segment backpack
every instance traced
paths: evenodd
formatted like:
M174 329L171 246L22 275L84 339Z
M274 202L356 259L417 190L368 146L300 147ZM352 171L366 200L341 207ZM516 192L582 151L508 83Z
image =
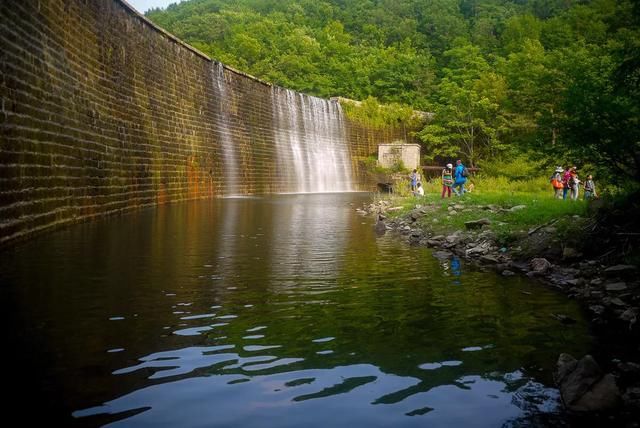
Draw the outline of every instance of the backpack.
M463 167L463 169L461 173L461 176L465 178L468 177L469 173L467 168L465 167Z

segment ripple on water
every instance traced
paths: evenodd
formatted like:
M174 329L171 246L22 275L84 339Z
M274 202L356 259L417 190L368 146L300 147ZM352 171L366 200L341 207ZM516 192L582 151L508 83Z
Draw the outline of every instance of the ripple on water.
M257 352L270 349L280 348L283 346L281 345L247 345L242 348L244 351L251 352Z
M182 320L191 320L207 318L211 318L216 317L216 314L215 313L211 313L209 314L202 314L186 316L179 318ZM217 317L220 319L223 317Z
M215 376L195 377L181 379L141 389L99 406L74 412L75 417L125 412L143 408L147 410L128 418L127 424L156 424L169 421L183 424L188 423L185 419L175 420L163 398L178 393L181 398L181 409L186 409L201 422L220 424L219 414L209 411L210 406L202 406L201 393L206 390L216 398L216 407L237 413L229 422L238 420L238 415L247 413L240 410L240 402L233 397L243 396L242 402L257 400L265 404L259 412L250 411L249 417L277 417L278 413L268 404L287 403L287 419L301 423L306 420L306 403L323 402L322 408L344 409L364 424L389 423L400 415L425 418L420 424L437 425L452 423L454 413L460 422L472 419L482 413L482 426L497 426L507 418L515 419L524 412L542 411L552 412L557 409L557 394L530 380L519 386L523 379L522 373L493 374L491 379L473 375L458 377L452 385L445 385L420 387L421 380L410 376L398 376L382 372L377 367L368 365L350 365L324 369L303 369L298 365L305 360L301 358L280 358L274 355L261 355L246 357L227 352L235 347L230 345L208 347L188 348L152 354L142 359L140 364L114 372L120 375L146 368L156 370L149 379L165 379L216 366ZM341 420L333 417L333 412L324 412L314 415L315 424L342 426ZM462 365L462 361L448 360L437 363L424 363L420 369ZM244 351L259 351L280 346L244 347ZM238 377L230 372L251 373L250 377ZM236 391L225 391L225 387L242 388ZM374 403L386 403L380 409ZM462 408L456 403L466 403ZM348 396L347 400L339 397Z
M435 370L444 367L455 367L459 366L463 364L463 362L458 360L449 360L451 361L446 361L421 364L417 367L423 370Z
M461 349L462 352L475 352L480 351L484 349L486 349L486 347L480 346L469 346L471 347L466 347Z
M220 346L202 347L191 347L155 353L142 358L139 364L114 371L114 375L128 374L146 368L156 370L149 378L154 379L186 374L200 368L212 366L221 362L233 360L237 358L237 354L225 353L219 352L234 349L236 345L218 345Z
M216 317L218 319L225 320L229 319L233 319L237 318L237 315L230 314L228 315L224 315Z
M248 340L252 340L264 338L266 336L264 335L246 335L248 336L243 336L242 339Z
M195 327L182 329L173 331L172 333L176 335L183 336L193 336L200 335L205 332L209 331L213 329L211 326L201 326L199 327Z
M335 337L322 337L324 338L313 339L312 342L317 343L323 343L335 340Z
M284 405L288 423L296 426L308 420L309 405L318 405L334 411L314 412L314 424L326 426L344 426L344 413L365 425L386 426L402 415L420 418L420 426L465 426L464 421L476 420L476 425L490 427L502 425L506 420L514 420L525 412L541 409L552 412L558 407L557 394L535 382L514 383L506 380L509 374L495 379L474 375L460 376L453 385L422 386L420 379L384 373L374 366L363 364L340 366L327 369L309 369L287 370L285 366L300 363L301 359L276 359L273 355L241 359L238 363L225 366L226 371L242 370L251 373L250 377L226 374L224 369L214 376L194 377L159 384L138 390L102 405L74 412L75 418L106 413L119 413L143 408L148 409L127 419L128 424L189 424L189 419L179 419L169 402L177 393L180 398L181 418L197 415L198 422L216 424L238 422L256 424L265 418L281 418ZM172 354L186 357L192 352L202 353L202 349L181 350ZM205 390L216 402L216 407L200 397ZM260 408L246 408L246 402L261 402ZM155 362L162 353L147 358ZM220 407L226 409L221 420ZM394 401L383 397L397 397ZM166 361L167 366L177 361ZM228 387L238 388L226 391Z

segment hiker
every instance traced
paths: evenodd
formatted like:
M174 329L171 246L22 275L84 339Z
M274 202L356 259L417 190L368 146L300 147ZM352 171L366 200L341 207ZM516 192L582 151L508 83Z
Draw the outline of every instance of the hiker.
M579 195L579 187L580 181L578 177L577 170L575 166L571 168L569 184L570 184L570 199L573 200L577 200Z
M566 200L567 196L569 192L570 186L569 182L571 177L571 167L567 166L562 176L563 188L563 200Z
M445 198L445 193L448 193L448 197L450 198L452 189L453 181L453 167L451 163L448 163L442 171L442 194L441 198Z
M465 192L464 185L466 182L468 173L466 167L463 165L461 160L456 160L456 167L454 175L455 179L454 183L452 187L453 192L458 196L462 196ZM456 190L456 187L459 187L459 190Z
M585 183L584 184L584 200L588 200L592 198L598 198L598 196L595 189L595 184L593 180L593 178L591 174L589 174Z
M410 179L410 184L412 192L415 192L416 190L418 181L420 181L419 175L417 171L417 169L414 169L410 175L409 177Z
M424 196L424 189L421 184L421 182L417 182L416 189L413 193L415 197L416 196L420 196L420 197Z
M551 184L554 190L554 197L557 199L563 199L563 195L564 185L562 177L563 170L562 167L557 167L554 173L550 179Z

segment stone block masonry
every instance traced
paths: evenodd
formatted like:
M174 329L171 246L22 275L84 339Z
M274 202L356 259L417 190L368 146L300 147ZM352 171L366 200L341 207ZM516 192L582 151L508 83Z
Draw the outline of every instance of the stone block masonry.
M276 152L273 93L271 85L218 63L150 23L121 0L4 0L0 7L0 245L58 225L157 204L221 196L229 193L260 194L291 191L293 184ZM345 131L355 188L361 190L371 189L354 159L375 154L378 143L395 141L399 134L392 130L378 131L347 123Z

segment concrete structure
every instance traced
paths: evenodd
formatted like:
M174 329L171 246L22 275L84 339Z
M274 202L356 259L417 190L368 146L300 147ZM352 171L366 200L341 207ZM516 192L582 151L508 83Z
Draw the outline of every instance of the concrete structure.
M378 161L381 167L391 168L401 160L405 168L413 170L420 167L420 146L416 144L390 143L392 144L378 144Z

